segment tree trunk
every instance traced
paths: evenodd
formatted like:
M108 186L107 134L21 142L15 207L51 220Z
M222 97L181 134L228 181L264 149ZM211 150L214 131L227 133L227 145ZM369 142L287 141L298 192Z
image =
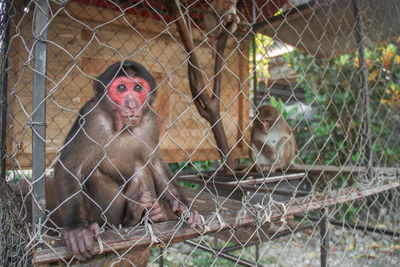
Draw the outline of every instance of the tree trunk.
M223 55L229 34L224 28L217 40L217 42L214 73L215 71L213 90L212 96L208 96L205 92L205 88L200 66L189 31L189 27L185 21L178 2L174 1L164 1L164 4L177 25L178 30L184 47L189 56L188 69L188 76L190 88L194 102L198 110L199 114L209 122L216 141L219 152L223 159L223 163L225 172L230 173L234 173L234 165L230 150L223 126L219 108L220 101L221 75L223 67Z

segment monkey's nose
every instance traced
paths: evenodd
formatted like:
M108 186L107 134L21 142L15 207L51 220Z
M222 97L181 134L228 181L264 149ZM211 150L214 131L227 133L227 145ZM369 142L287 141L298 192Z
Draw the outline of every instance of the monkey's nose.
M125 103L126 108L128 108L128 109L133 111L137 109L137 104L134 98L135 97L128 95L130 96L127 96Z

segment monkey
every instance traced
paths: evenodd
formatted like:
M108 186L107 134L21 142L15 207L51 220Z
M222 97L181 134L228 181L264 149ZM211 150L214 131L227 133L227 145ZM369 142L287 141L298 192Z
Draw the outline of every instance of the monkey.
M258 114L255 119L252 125L252 130L250 138L251 154L251 161L256 164L257 169L261 172L266 171L274 172L278 169L283 170L289 166L293 160L296 153L296 143L294 135L290 127L278 109L271 106L263 106L258 110Z
M204 26L211 44L213 47L216 40L217 40L223 29L223 27L227 27L227 30L232 34L236 31L239 23L240 19L237 15L237 11L236 6L237 0L216 0L212 2L210 9L204 14L203 20Z
M61 222L64 227L64 238L67 248L78 260L83 261L94 256L93 238L98 239L100 232L100 224L106 227L115 226L134 226L146 217L154 223L175 218L187 213L187 222L192 228L200 223L200 216L196 210L189 210L187 202L175 181L171 179L172 173L158 151L159 131L157 117L151 107L156 91L156 83L150 73L139 63L126 60L112 65L94 81L94 97L84 105L66 138L64 145L60 150L58 160L54 169L54 181L56 185L56 211L61 215Z

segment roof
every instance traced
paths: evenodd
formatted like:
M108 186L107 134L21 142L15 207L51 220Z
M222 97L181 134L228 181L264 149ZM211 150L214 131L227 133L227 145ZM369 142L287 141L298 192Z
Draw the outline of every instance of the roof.
M292 8L281 15L272 17L267 20L259 22L255 27L256 32L264 34L301 49L308 52L309 54L324 57L330 57L354 50L357 46L355 36L353 1L345 0L321 0L319 1L309 1L306 3ZM365 43L366 45L396 37L400 35L400 20L398 17L400 10L400 2L397 0L365 0L358 1L362 24Z
M138 0L118 0L113 2L105 0L73 0L71 1L86 5L94 6L102 8L111 9L115 11L122 11L126 14L130 14L145 17L149 17L158 20L164 20L167 22L171 22L172 18L167 15L167 10L162 4L160 0L150 0L146 1ZM271 17L282 8L286 10L289 5L289 0L255 0L256 22L260 22ZM182 7L188 8L191 19L202 28L203 14L210 9L210 3L213 1L207 0L180 0ZM253 25L252 1L238 0L237 5L238 14L241 19L242 25Z

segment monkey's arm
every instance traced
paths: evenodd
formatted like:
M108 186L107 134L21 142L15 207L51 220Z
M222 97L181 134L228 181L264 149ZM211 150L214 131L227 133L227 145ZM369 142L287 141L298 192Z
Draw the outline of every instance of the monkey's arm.
M173 213L167 202L163 199L158 201L152 174L149 167L144 167L144 165L139 159L134 163L136 170L141 170L135 174L134 179L131 179L126 186L124 194L127 198L124 214L122 222L124 226L133 226L140 222L145 211L148 210L149 219L153 222L158 222L177 219L177 217Z
M162 198L166 200L169 204L171 209L177 216L181 216L188 208L188 203L186 199L181 192L176 182L169 179L173 176L168 166L157 152L156 155L152 158L151 163L151 168L153 175L155 185L156 189L157 195L162 195ZM191 210L188 215L187 223L192 227L201 224L200 216L196 210Z
M99 235L99 227L93 217L93 212L89 206L91 201L86 194L90 189L89 182L87 179L101 158L101 150L99 146L87 137L83 130L79 130L72 139L67 142L61 153L60 159L55 168L54 180L56 187L57 197L61 214L63 215L64 227L64 236L68 249L80 260L84 260L94 255L92 239L92 234L96 239Z
M279 164L281 169L287 168L289 166L293 159L295 155L296 151L296 147L295 140L293 136L284 136L282 137L281 137L277 145L277 152L279 155Z
M254 146L258 148L258 150L253 152L257 152L261 151L260 155L263 155L273 160L276 158L274 151L268 144L263 142L260 140L257 140L253 141Z
M177 185L175 181L171 180L172 174L168 166L158 153L153 157L151 161L151 169L157 194L158 195L162 194L162 198L166 199L169 201L176 200L180 202L185 205L188 204L185 198L182 194Z

